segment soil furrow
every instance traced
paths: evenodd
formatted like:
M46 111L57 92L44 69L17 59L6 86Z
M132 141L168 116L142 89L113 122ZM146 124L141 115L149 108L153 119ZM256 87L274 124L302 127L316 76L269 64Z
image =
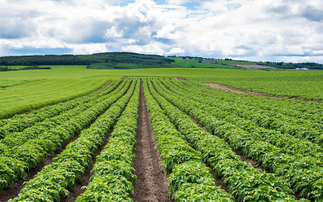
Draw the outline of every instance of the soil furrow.
M112 84L112 81L110 81L107 83L99 89L93 92L93 93L96 92L100 91L107 87L111 82ZM91 92L91 94L92 94L92 93Z
M230 194L233 194L231 193L233 192L229 191L228 185L224 183L222 179L217 177L216 175L216 171L211 170L210 172L212 175L214 177L216 186L218 186L225 191ZM195 123L201 128L207 132L208 132L206 128L204 127L191 117L191 120ZM152 81L151 83L154 89L157 93L159 93L157 89L155 87ZM191 147L196 150L196 148L187 140L186 140ZM178 108L177 109L184 113L183 111ZM159 107L163 110L164 110L162 106ZM205 161L204 163L208 166L209 166ZM173 103L169 103L171 104L175 107L177 107L172 104ZM165 87L167 88L166 85ZM180 132L179 130L178 132Z
M251 164L254 168L259 168L257 169L265 170L262 167L258 165L258 162L251 159L245 156L239 152L235 150L233 150L235 153L241 157L241 160ZM191 120L195 123L201 128L205 131L210 133L210 134L214 135L213 132L209 131L203 126L199 123L193 118L191 116ZM152 84L152 85L157 93L159 93L155 87L153 83ZM182 112L184 113L186 112L184 112L171 103L171 104ZM165 88L169 90L165 85L162 81L162 84ZM266 171L264 172L269 172L267 171Z
M186 79L178 77L173 78L176 80L186 80Z
M135 188L134 197L133 196L134 201L169 201L169 198L167 194L168 184L166 177L162 172L163 168L161 165L161 161L158 149L153 135L153 131L151 126L144 96L143 91L143 86L141 82L140 102L139 107L139 115L136 140L137 141L136 152L136 158L134 164L136 170L137 180L135 184L134 183Z

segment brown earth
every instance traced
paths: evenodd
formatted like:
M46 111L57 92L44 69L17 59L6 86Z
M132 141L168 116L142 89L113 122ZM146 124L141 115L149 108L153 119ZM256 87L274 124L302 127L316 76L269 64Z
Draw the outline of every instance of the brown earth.
M282 96L278 96L266 94L253 92L251 91L247 91L233 88L223 85L215 83L202 83L211 87L212 87L224 90L229 91L240 93L253 95L269 97L274 97L279 98L290 99L304 101L311 101L319 103L322 103L323 101L321 100L307 100L299 98L288 97Z
M136 169L137 180L134 185L135 189L133 200L138 202L141 201L170 201L167 192L168 187L167 176L162 173L163 168L161 165L161 161L158 149L153 134L153 132L150 121L143 92L143 86L141 82L140 102L139 109L139 116L138 123L136 141L137 139L136 154L136 158L134 163L135 171Z
M95 92L100 91L105 88L111 83L113 82L111 81L110 81L107 83L99 89L91 93L91 94Z
M173 78L176 80L186 80L186 79L178 77Z

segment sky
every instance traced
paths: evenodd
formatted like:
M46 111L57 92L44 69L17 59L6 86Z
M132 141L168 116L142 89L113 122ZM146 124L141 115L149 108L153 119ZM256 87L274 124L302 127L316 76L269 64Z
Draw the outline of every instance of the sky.
M207 57L205 58L228 58L257 61L312 62L323 63L323 0L202 0L198 1L186 0L63 0L0 0L0 56L23 55L74 54L89 54L103 52L132 52L148 54Z

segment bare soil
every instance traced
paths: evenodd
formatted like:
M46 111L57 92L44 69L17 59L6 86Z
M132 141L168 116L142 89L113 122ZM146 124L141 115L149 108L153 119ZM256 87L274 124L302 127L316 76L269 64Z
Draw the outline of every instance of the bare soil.
M176 80L186 80L186 79L178 77L173 78Z
M91 93L91 94L95 92L100 91L105 88L111 83L113 82L111 81L110 81L107 83L99 89Z
M136 158L134 164L136 170L137 180L134 185L135 190L133 199L138 202L141 201L170 201L167 192L168 187L167 176L162 173L163 168L161 165L161 161L158 149L153 134L153 132L150 121L143 92L143 86L141 82L140 102L139 109L139 116L138 123L136 141L137 139L136 152Z
M271 97L281 98L297 100L306 101L311 101L319 103L322 103L323 101L321 100L307 100L299 98L288 97L282 96L278 96L266 94L253 92L251 91L247 91L233 88L223 85L215 83L202 83L211 87L212 87L224 90L229 91L240 93L254 95L260 96Z

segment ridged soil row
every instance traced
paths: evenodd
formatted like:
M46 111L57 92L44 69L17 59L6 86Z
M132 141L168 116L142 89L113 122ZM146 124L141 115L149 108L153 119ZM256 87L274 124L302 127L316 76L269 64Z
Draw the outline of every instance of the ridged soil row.
M161 165L161 161L158 149L156 143L156 141L153 135L153 130L150 122L143 90L143 85L141 81L140 97L139 110L139 117L138 121L136 141L137 141L136 152L136 157L134 166L136 170L137 180L134 185L135 189L133 200L136 201L169 201L169 198L167 194L168 183L166 179L166 175L162 173L163 168Z
M79 138L79 134L76 134L73 138L68 141L60 148L53 153L50 154L40 162L38 166L34 168L27 172L27 177L24 179L20 177L19 178L17 182L15 182L11 188L3 190L0 195L1 201L6 201L13 198L17 197L19 193L20 193L24 186L24 183L27 182L35 177L37 173L38 173L46 166L52 163L54 158L55 158L65 150L66 146L72 143L77 139ZM81 184L77 184L75 188L80 190L81 186L83 186L83 181L86 181L86 176L81 179ZM85 130L91 127L91 126L95 121L96 120L92 120L83 130ZM120 86L121 82L111 91L112 92L115 90ZM131 84L127 87L127 90L123 94L124 96L129 89ZM72 195L76 195L72 191Z

